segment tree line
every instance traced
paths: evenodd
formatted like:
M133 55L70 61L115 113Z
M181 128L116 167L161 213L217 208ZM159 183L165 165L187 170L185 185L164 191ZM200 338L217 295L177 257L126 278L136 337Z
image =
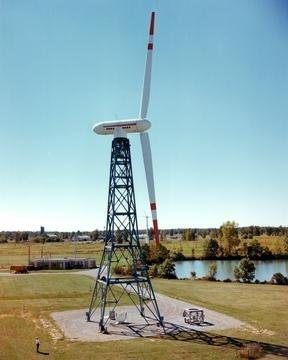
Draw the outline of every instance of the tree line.
M236 226L238 236L243 239L253 239L254 236L259 236L263 235L272 236L288 236L288 227L278 226L280 227L262 226L257 226L253 225L245 227L240 227L234 222L233 222ZM180 234L182 239L186 241L191 241L196 240L200 236L204 238L207 236L218 238L221 234L221 227L219 228L211 228L203 229L195 228L177 229L163 230L163 235L167 237L172 237L176 234Z

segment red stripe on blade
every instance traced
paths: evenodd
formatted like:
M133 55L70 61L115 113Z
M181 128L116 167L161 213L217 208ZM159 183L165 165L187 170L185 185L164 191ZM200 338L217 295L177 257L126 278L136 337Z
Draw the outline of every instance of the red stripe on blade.
M159 236L158 223L157 219L155 220L153 220L154 235L155 239L156 245L159 245L160 243Z
M148 43L148 48L147 46L148 50L153 50L153 43Z
M151 203L150 206L151 210L156 210L156 203Z
M154 34L154 26L155 12L152 12L151 17L150 30L149 34L152 35Z

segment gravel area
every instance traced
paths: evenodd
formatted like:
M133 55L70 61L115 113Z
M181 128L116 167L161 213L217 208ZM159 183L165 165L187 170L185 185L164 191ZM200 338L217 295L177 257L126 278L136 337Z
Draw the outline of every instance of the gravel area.
M116 309L119 312L127 312L127 321L123 324L117 324L110 321L108 324L108 334L103 334L99 332L98 322L99 316L99 311L95 312L90 322L86 321L85 313L88 309L59 312L52 313L51 315L63 333L65 337L71 340L86 341L101 341L120 340L151 336L158 336L164 333L164 329L154 324L147 326L134 306L123 306ZM229 316L225 315L203 308L205 316L205 322L200 325L189 325L184 323L183 312L184 308L197 308L197 306L162 295L156 294L157 301L162 317L164 315L165 331L169 332L172 329L180 327L189 331L193 330L202 331L219 330L240 327L245 324Z

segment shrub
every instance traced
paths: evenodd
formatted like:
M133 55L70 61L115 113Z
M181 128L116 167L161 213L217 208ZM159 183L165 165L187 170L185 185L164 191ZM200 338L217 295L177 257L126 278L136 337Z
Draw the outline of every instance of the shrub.
M272 284L283 285L288 285L288 278L286 277L281 273L275 273L272 277L270 281Z
M191 271L190 274L192 279L195 280L196 278L196 271Z
M113 273L116 275L120 275L124 276L127 275L131 275L133 271L132 266L128 266L130 265L126 266L128 267L120 265L115 265L115 267L113 269Z
M4 236L0 236L0 244L3 244L8 242L6 238Z
M216 279L217 269L217 264L214 262L209 265L209 271L207 275L208 280L213 281L217 280Z
M264 352L260 344L254 343L250 344L239 350L238 351L238 355L240 358L249 359L259 359L263 357L264 353Z
M178 261L185 260L185 257L180 249L176 250L178 251L173 251L171 255L170 254L170 258L174 261Z
M241 278L241 274L242 276L240 268L237 266L235 266L234 271L234 276L236 280L237 281L239 282Z
M152 277L157 277L158 275L158 265L156 264L154 264L150 266L149 269L149 276Z

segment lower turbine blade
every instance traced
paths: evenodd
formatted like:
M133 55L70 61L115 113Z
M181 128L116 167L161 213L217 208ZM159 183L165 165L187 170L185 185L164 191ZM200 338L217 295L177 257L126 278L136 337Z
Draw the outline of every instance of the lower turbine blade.
M152 216L154 232L155 240L157 245L160 245L159 234L156 203L155 193L154 180L153 172L152 157L149 136L147 132L141 132L140 135L142 150L144 164L147 184L149 197L150 205Z

